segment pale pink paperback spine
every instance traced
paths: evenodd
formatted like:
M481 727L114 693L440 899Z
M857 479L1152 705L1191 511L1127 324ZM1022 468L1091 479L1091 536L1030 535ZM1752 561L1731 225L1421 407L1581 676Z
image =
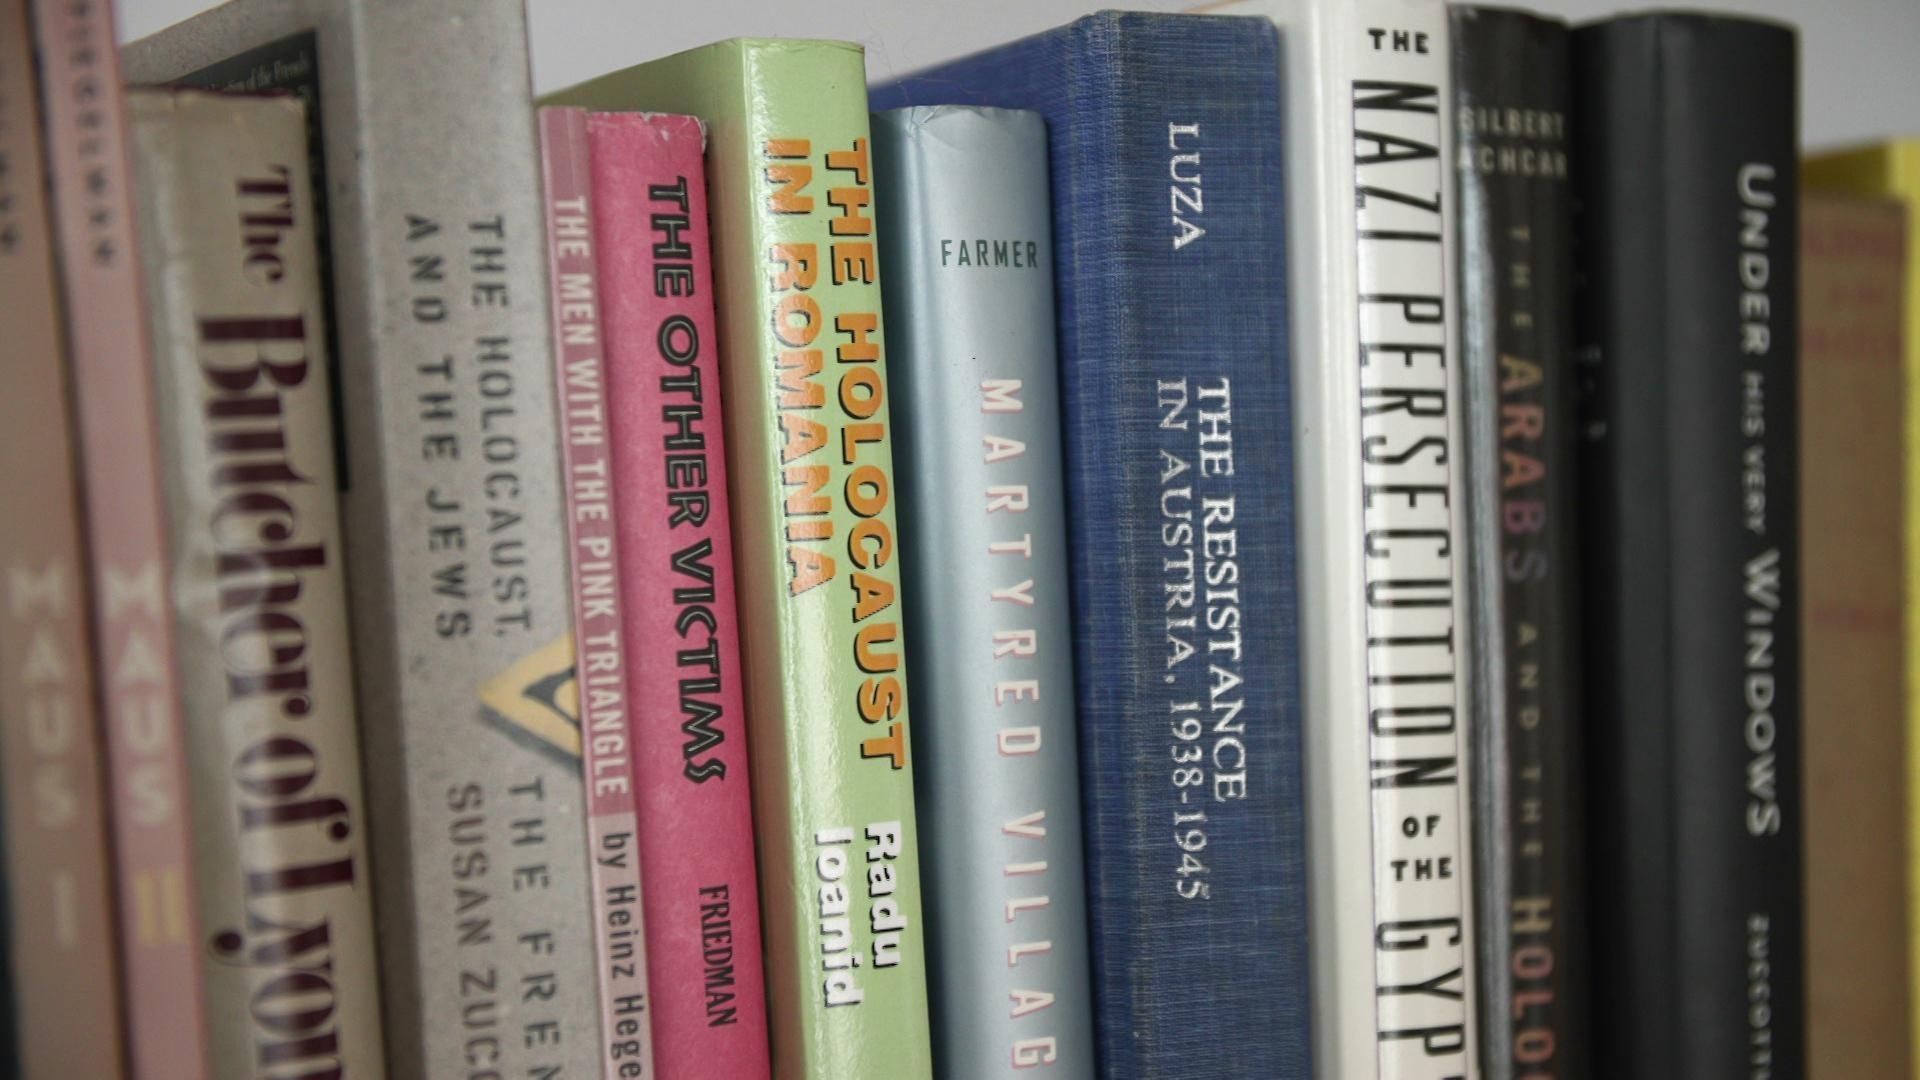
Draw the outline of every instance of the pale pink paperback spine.
M207 1031L189 815L184 723L174 644L154 376L144 322L147 301L136 243L134 182L112 4L106 0L30 0L40 68L56 244L64 302L92 576L95 644L109 778L108 795L117 881L128 1072L141 1080L199 1080L207 1074Z
M622 607L631 595L622 586L617 548L607 415L606 366L596 274L586 112L571 108L544 108L539 114L550 262L556 374L560 408L564 492L572 574L576 692L587 803L586 822L599 979L605 1077L654 1077L640 855L636 838L636 801Z
M640 849L648 880L645 902L657 1065L663 1080L721 1077L752 1080L769 1076L767 1028L726 467L724 454L702 126L691 116L595 113L589 117L596 258L600 274L619 552L627 573L623 600L640 816Z

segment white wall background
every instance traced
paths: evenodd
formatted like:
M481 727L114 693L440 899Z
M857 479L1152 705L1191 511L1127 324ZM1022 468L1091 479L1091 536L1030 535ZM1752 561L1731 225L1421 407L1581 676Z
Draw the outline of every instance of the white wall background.
M757 0L529 0L535 89L550 90L612 69L725 37L741 35L829 37L859 40L869 48L869 75L879 79L1034 32L1103 7L1180 11L1194 0L813 0L792 6ZM1682 0L1687 7L1763 15L1796 23L1801 27L1804 96L1803 135L1808 147L1821 148L1895 134L1920 135L1920 0ZM123 38L139 37L212 5L206 0L118 0ZM1649 4L1619 0L1503 0L1579 20Z

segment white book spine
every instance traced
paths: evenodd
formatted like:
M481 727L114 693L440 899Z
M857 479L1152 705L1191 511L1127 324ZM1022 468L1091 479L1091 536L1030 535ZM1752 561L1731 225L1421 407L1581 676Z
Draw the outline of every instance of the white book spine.
M1323 1077L1421 1080L1476 1076L1467 729L1472 651L1468 604L1462 383L1457 363L1452 130L1447 11L1438 0L1242 0L1205 11L1271 17L1280 30L1287 150L1302 625L1316 1072Z

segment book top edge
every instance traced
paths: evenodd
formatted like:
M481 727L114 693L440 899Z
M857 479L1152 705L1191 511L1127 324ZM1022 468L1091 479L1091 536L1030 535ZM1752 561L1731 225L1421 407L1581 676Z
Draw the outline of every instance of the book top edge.
M591 108L586 106L560 103L537 105L537 112L577 113L596 125L620 127L681 128L697 125L704 129L706 125L703 119L692 114L663 110Z
M875 120L884 119L913 129L951 117L963 117L1009 125L1045 124L1044 115L1037 110L977 104L953 103L934 103L909 105L873 110Z
M536 105L580 105L596 111L637 112L629 107L635 86L649 86L651 91L641 96L665 106L665 110L698 111L678 90L688 79L741 78L749 94L757 72L808 64L829 66L844 72L859 70L864 87L865 49L858 43L821 39L739 37L718 41L632 64L625 65L537 95ZM658 80L667 79L663 90Z
M775 53L846 52L864 56L865 46L857 42L834 39L767 37L733 37L712 42L667 55L614 69L606 74L616 74L678 57L690 57L705 53L736 52L743 54Z
M1860 161L1872 158L1895 158L1912 157L1920 159L1920 136L1897 136L1857 142L1838 146L1806 155L1803 163L1816 166L1845 161Z
M231 91L172 85L137 85L126 88L130 106L149 113L201 111L212 110L224 112L284 112L304 116L306 109L304 102L292 92L281 90L255 91Z
M1457 19L1477 20L1482 19L1496 19L1520 22L1563 31L1570 29L1572 24L1566 18L1521 7L1501 4L1454 4L1449 6L1450 13Z
M1055 36L1102 32L1115 33L1143 27L1155 28L1180 27L1195 28L1213 24L1243 24L1250 20L1261 20L1265 13L1254 11L1195 9L1176 12L1105 9L1088 14L1006 44ZM993 52L999 47L991 47L984 51Z
M1800 31L1795 24L1784 20L1755 15L1720 12L1686 8L1658 8L1621 12L1597 19L1574 23L1575 32L1603 31L1612 28L1635 28L1650 27L1657 29L1672 28L1703 31L1756 30L1783 33L1797 39Z
M862 43L836 39L792 38L780 37L752 37L748 36L725 39L689 51L696 51L700 48L735 47L745 51L809 51L819 49L840 50L862 53L866 50Z

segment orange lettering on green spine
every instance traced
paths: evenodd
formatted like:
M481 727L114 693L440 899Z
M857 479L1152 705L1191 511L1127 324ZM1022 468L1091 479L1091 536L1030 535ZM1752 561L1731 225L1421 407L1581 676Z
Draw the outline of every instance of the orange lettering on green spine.
M824 389L812 380L822 371L823 356L820 350L783 350L778 354L776 379L781 391L777 403L780 410L818 408L825 404Z
M810 143L806 140L782 139L767 139L763 145L764 156L770 159L800 159L798 163L790 160L765 166L765 177L772 186L767 199L768 209L777 214L807 214L813 211L813 199L803 191L812 178L812 168L803 162L810 152Z
M895 598L895 588L885 579L857 570L850 575L850 582L855 600L852 617L857 622L867 619L892 606ZM873 654L869 650L875 642L891 642L894 631L893 624L880 624L881 629L863 625L856 639L856 659L862 670L869 672L894 670L898 658ZM873 666L877 659L885 666Z

